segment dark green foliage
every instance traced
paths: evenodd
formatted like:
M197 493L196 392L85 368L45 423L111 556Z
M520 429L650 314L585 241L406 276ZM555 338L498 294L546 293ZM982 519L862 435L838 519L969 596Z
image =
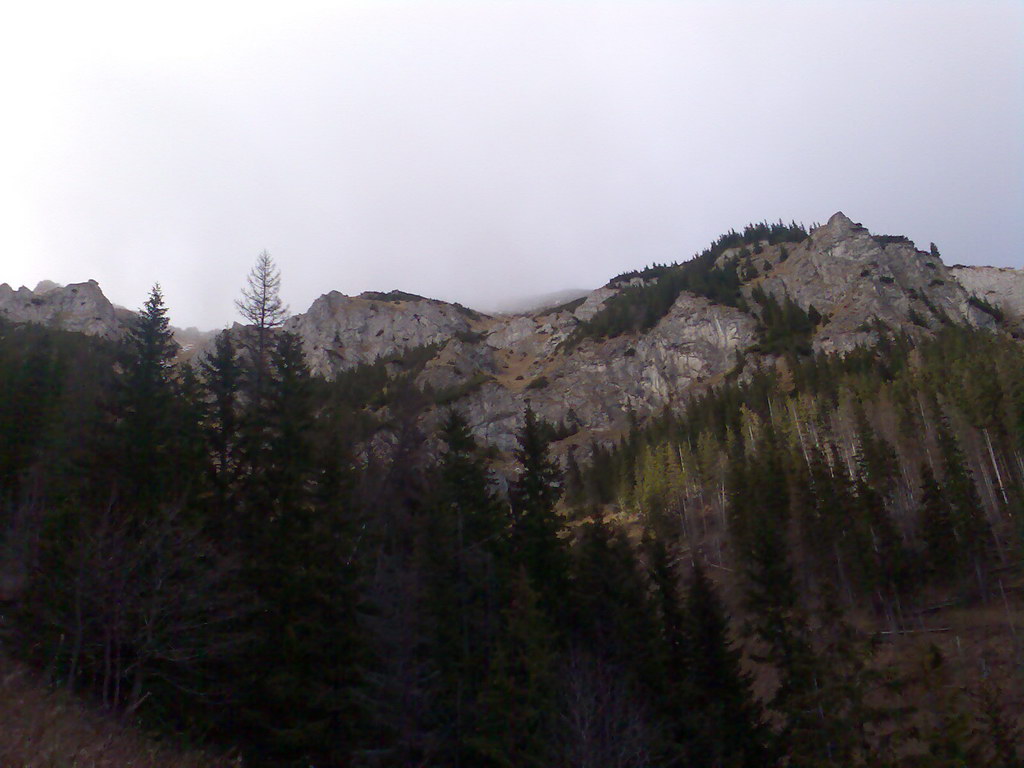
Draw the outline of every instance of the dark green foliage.
M462 382L440 390L434 393L434 403L440 406L448 406L469 395L480 390L485 385L495 380L492 375L480 372Z
M0 319L0 499L9 504L19 503L32 493L27 473L41 462L71 485L80 485L82 465L91 463L85 432L90 432L90 422L102 417L95 407L101 397L109 397L115 352L111 343L74 333L54 331L33 325L13 325Z
M141 312L129 326L121 358L121 370L113 406L115 437L119 459L118 476L120 488L131 500L151 504L157 499L166 498L172 487L177 487L181 475L177 472L174 439L175 424L179 402L175 397L173 361L177 346L173 340L160 288L155 285Z
M943 465L942 491L950 511L953 535L957 543L958 565L962 576L975 578L979 589L984 590L986 586L986 555L991 545L992 535L969 467L955 437L950 430L944 416L938 418L938 442Z
M338 373L330 383L318 382L318 386L329 390L328 396L336 408L342 408L356 412L368 407L377 408L389 406L406 397L415 386L415 378L429 361L434 358L439 350L439 345L433 344L405 349L402 353L380 358L371 363L362 364Z
M238 676L244 681L245 724L250 742L266 756L288 761L336 761L346 754L356 738L353 719L361 710L358 694L363 647L358 625L359 607L355 565L352 561L354 527L343 495L325 486L322 494L315 493L317 459L312 436L315 425L312 382L297 335L281 332L274 341L266 377L264 405L257 417L249 416L252 445L246 462L244 520L241 541L245 559L244 581L261 606L249 629L259 640Z
M730 638L728 616L712 584L699 566L695 565L679 626L679 658L675 672L679 676L680 706L689 714L684 741L691 764L715 766L769 765L769 732L752 691L750 676L741 670L741 655Z
M554 635L525 569L520 567L512 579L508 601L504 609L504 630L491 656L485 684L480 697L478 720L471 746L476 755L473 765L509 768L546 768L550 763L550 747L556 697Z
M439 465L438 485L426 525L423 566L428 579L427 605L432 621L431 653L437 664L438 677L434 695L434 715L443 733L438 750L447 765L471 764L466 748L474 731L482 680L486 677L489 659L501 629L499 602L507 575L506 519L504 509L492 490L488 469L464 419L454 410L449 412L440 432L446 448Z
M449 304L440 300L427 298L419 295L398 290L392 290L388 292L368 291L361 294L360 298L373 301L381 301L390 303L413 302L426 302L441 305ZM456 303L450 305L456 308L460 313L469 317L480 317L479 313L460 304Z
M926 463L921 468L921 490L919 504L919 522L922 537L926 543L929 567L938 579L947 580L958 571L958 541L954 524L952 510L931 469Z
M756 286L750 296L761 306L758 350L768 354L792 354L807 355L811 353L810 338L816 325L809 313L805 311L787 295L781 305L774 296L766 294L760 286ZM820 314L814 309L815 315L820 322Z
M159 507L141 521L135 508L111 504L95 508L60 509L51 515L42 533L38 562L31 574L18 624L31 658L50 668L68 689L90 688L108 709L134 711L149 698L152 714L179 726L194 723L210 699L219 696L217 667L227 659L248 649L242 618L248 608L242 598L236 564L215 552L195 523L188 520L180 507ZM196 698L187 703L182 694Z
M572 313L581 306L586 300L586 295L579 298L551 308L542 309L542 310L536 313L536 316L541 316L563 312Z
M972 294L968 300L969 304L991 316L997 322L1002 322L1004 318L1002 311L997 307L993 305L985 299Z
M562 524L555 506L561 495L561 471L548 454L548 431L529 405L525 413L524 424L518 435L519 448L514 453L520 469L510 488L512 559L517 566L522 566L531 584L537 584L545 608L551 610L562 603L568 576L568 561L564 545L559 536Z
M653 606L649 600L647 586L642 577L632 546L624 532L612 528L598 514L595 519L585 525L579 535L573 555L573 578L571 601L573 637L578 646L584 647L615 669L634 669L639 682L648 689L660 683L656 661L658 629Z
M235 347L229 333L222 332L216 337L214 353L200 361L200 376L209 398L203 426L210 453L209 471L211 478L215 516L213 523L219 536L237 535L236 502L241 457L239 451L241 409L240 392L242 381L242 370L239 364Z
M707 249L686 263L669 265L655 265L644 270L621 274L608 283L609 287L619 287L636 279L645 281L639 285L627 287L606 302L603 308L588 321L579 325L566 342L566 348L571 349L586 338L607 338L651 328L666 314L682 292L687 291L704 297L716 303L737 307L743 305L739 290L742 281L756 276L756 269L748 262L748 273L741 279L735 259L718 267L719 257L728 249L765 240L772 244L801 241L808 236L803 226L793 223L785 226L781 221L770 225L765 222L748 225L741 234L733 231L721 236Z

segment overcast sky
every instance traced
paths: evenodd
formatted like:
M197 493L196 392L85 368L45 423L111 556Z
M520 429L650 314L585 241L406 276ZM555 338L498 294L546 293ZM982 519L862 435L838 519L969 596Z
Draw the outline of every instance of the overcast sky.
M598 285L627 268L688 258L722 232L752 220L823 221L838 209L877 232L908 235L924 248L936 241L946 261L1021 267L1024 256L1024 2L1002 2L585 2L198 2L24 1L0 10L0 282L32 287L44 277L64 283L95 278L114 302L137 309L155 281L161 282L176 326L220 327L235 319L233 302L260 249L268 249L283 271L283 296L297 313L323 292L401 289L484 308L523 295Z

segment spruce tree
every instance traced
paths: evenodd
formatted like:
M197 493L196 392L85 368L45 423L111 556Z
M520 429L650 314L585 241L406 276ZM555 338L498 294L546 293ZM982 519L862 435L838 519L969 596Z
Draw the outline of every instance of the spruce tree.
M947 499L929 466L926 461L920 467L921 487L918 508L919 529L926 546L928 569L939 581L948 581L957 574L959 549L953 519L953 514Z
M980 590L984 591L987 585L986 576L988 568L987 557L991 547L992 532L980 500L971 471L957 440L953 434L945 417L939 412L937 432L943 467L942 489L951 509L954 536L957 541L957 559L963 578L974 580Z
M745 579L745 606L748 615L747 630L761 646L753 659L773 666L778 676L778 685L769 703L784 721L780 741L787 746L814 743L813 735L820 728L820 716L812 706L818 689L817 666L807 614L801 603L788 549L789 497L782 451L770 427L759 442L745 469L746 457L737 454L732 458L730 493L731 521L743 522L742 534L738 540Z
M200 361L200 376L209 401L204 422L204 430L210 454L209 465L215 511L215 524L219 533L218 538L229 535L235 538L239 533L236 515L238 484L241 458L239 449L241 408L240 397L242 374L233 340L229 331L222 331L215 339L214 351Z
M175 477L172 452L175 402L172 368L177 346L173 339L160 286L156 283L137 317L130 323L124 344L116 403L117 431L121 448L117 452L121 468L120 477L122 487L132 499L152 503L163 498L173 488L180 488L181 477Z
M509 768L547 768L550 764L550 730L555 708L555 635L539 603L537 592L532 588L525 568L520 568L512 579L505 615L505 629L491 657L488 673L479 702L480 709L472 745L477 756L473 765Z
M620 676L648 692L661 687L664 671L655 606L651 601L649 587L642 575L632 544L624 531L606 522L600 510L594 510L592 521L582 526L573 554L573 577L569 598L573 642L618 671Z
M560 495L561 472L548 453L548 435L544 423L539 420L532 408L528 406L525 415L524 425L518 435L519 448L514 453L520 469L510 488L512 553L513 561L524 566L531 583L541 592L543 606L548 610L555 610L563 603L568 576L568 560L564 545L559 535L562 525L555 507Z
M424 521L423 566L428 583L427 610L431 617L433 630L430 653L438 672L434 709L439 731L444 732L439 758L451 766L466 766L466 744L471 733L481 682L486 675L487 661L501 626L498 609L505 597L502 587L506 572L504 512L492 490L487 466L463 416L451 409L441 427L441 436L446 448L437 467L438 485Z
M706 765L710 768L767 765L769 734L751 687L751 677L741 669L741 654L733 645L729 635L729 622L720 598L699 564L695 564L683 611L681 633L681 667L674 672L681 677L682 702L690 716L685 748L692 764Z
M261 437L260 465L247 487L249 511L245 550L247 582L262 608L254 629L261 642L248 661L246 715L256 749L279 760L336 763L346 760L360 737L358 728L364 716L359 691L366 650L360 625L359 570L354 560L348 509L318 507L315 480L319 476L312 438L315 421L311 376L302 353L301 340L292 333L280 333L274 342L266 384L268 409Z

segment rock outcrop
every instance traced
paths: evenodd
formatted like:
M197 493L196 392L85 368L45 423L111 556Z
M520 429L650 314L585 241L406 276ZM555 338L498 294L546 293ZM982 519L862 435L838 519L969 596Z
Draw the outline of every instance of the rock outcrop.
M735 365L740 352L756 340L756 320L735 308L718 306L700 297L683 294L668 313L650 332L598 341L588 339L566 355L560 347L579 321L569 313L528 319L534 326L529 334L523 332L525 318L517 319L515 341L510 344L506 328L500 328L485 339L492 352L491 378L484 385L459 402L478 437L507 450L515 446L513 434L527 403L545 419L589 434L621 430L627 425L630 412L641 416L683 401L698 387L712 383Z
M333 290L317 299L307 312L288 318L285 329L298 334L303 340L309 364L314 372L328 377L359 364L372 362L378 358L402 353L412 348L445 343L453 337L471 334L486 316L461 306L397 291L386 293L367 292L355 297L349 297Z
M96 280L62 286L44 280L34 291L24 287L15 290L5 283L0 286L0 316L15 322L31 322L69 331L74 331L110 339L118 338L123 333L123 323L132 313L114 306L104 295Z
M968 293L979 298L1000 309L1009 317L1019 322L1024 318L1024 270L1020 269L958 265L950 268L950 272Z
M759 290L781 302L788 298L808 311L812 306L823 318L810 341L816 350L841 352L876 341L882 329L927 335L948 321L995 328L1000 310L1014 323L1024 319L1024 271L983 267L946 267L937 254L920 251L906 237L874 235L839 212L800 242L771 244L767 241L722 251L716 264L738 266L747 312L683 291L653 327L605 338L573 334L624 291L653 284L658 276L624 275L561 306L532 313L491 316L454 304L396 291L349 297L335 291L320 296L306 312L287 319L284 328L301 336L312 371L329 379L360 364L415 356L416 384L440 406L457 405L480 438L504 450L514 448L514 434L527 402L543 417L585 437L616 434L632 418L678 404L731 371L742 354L759 365ZM134 313L112 306L94 281L62 287L45 281L34 290L0 285L0 316L116 339ZM212 347L213 332L178 331L182 359L199 356Z
M871 327L880 323L893 330L899 329L914 333L937 329L944 319L981 327L991 327L994 323L991 317L970 303L970 295L938 257L918 249L905 237L875 235L840 212L833 215L826 224L813 230L803 243L787 246L787 258L782 259L780 245L767 249L763 258L772 266L765 276L744 289L748 298L756 284L780 300L787 296L806 310L812 306L828 320L815 335L814 348L824 351L847 351L858 345L875 342L877 334Z

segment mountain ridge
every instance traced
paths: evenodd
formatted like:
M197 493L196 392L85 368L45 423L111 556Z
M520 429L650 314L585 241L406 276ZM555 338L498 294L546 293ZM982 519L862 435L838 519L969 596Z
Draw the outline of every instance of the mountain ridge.
M458 402L476 435L503 450L512 450L516 421L528 402L543 419L589 433L613 433L634 418L676 405L744 365L766 365L786 349L843 353L876 342L884 332L897 331L920 337L951 321L981 328L1018 327L1024 308L1024 271L1005 268L946 266L937 251L921 251L906 237L877 235L839 211L809 233L795 225L751 225L742 235L732 232L695 260L624 274L561 306L512 315L491 315L453 303L396 290L347 296L335 290L323 294L304 312L288 317L283 328L300 336L312 372L329 379L361 366L427 349L415 384L445 404ZM49 283L42 292L0 284L0 315L17 322L36 322L114 339L134 313L112 306L94 280L62 287ZM177 331L183 359L200 356L211 349L214 332Z

